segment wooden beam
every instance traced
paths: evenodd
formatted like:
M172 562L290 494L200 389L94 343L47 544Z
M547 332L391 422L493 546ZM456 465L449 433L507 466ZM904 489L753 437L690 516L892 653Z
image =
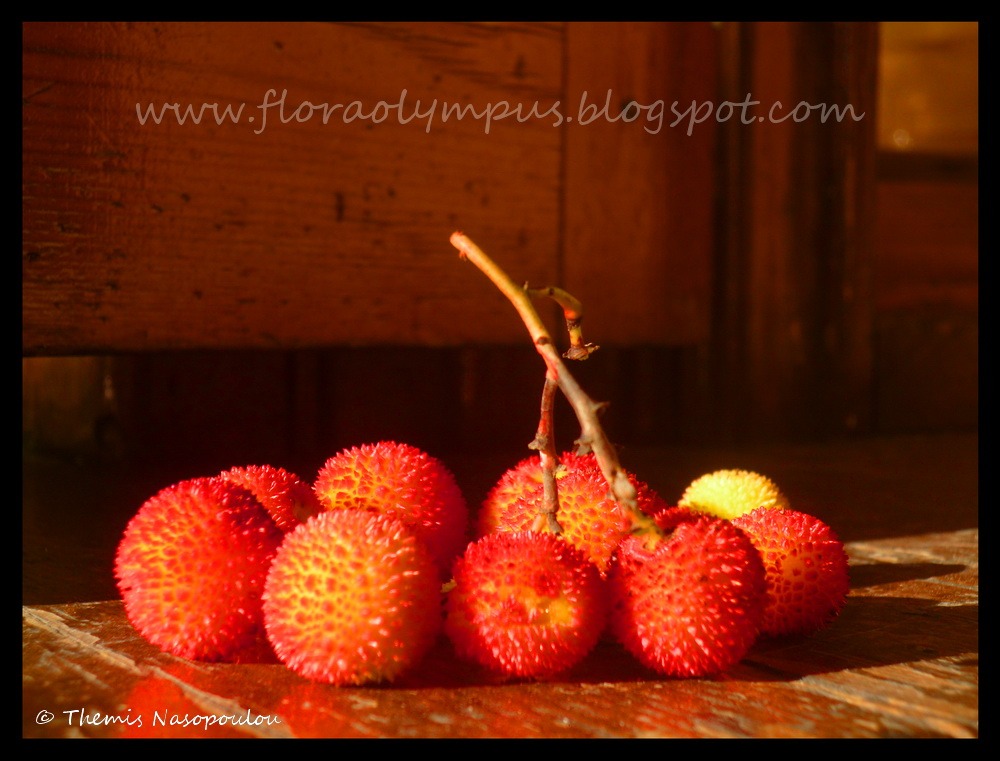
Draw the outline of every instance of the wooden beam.
M715 361L714 372L721 424L740 436L810 436L869 430L871 424L872 333L871 292L875 143L874 118L877 27L874 23L757 22L725 26L721 99L737 103L754 100L751 123L731 119L724 125L721 172L721 227L725 231L716 261ZM838 106L844 118L821 119L822 107Z
M567 116L574 120L565 125L565 185L563 285L584 302L588 340L620 345L692 345L706 342L709 334L711 258L715 232L713 225L715 122L693 125L676 115L686 113L692 103L713 99L716 87L717 35L710 23L574 22L567 25Z
M309 348L329 345L390 344L451 345L469 341L521 341L522 326L487 282L459 264L448 237L458 228L483 241L517 276L541 283L556 279L561 136L546 118L495 120L487 126L484 109L504 102L545 109L562 94L562 24L476 23L30 23L23 25L23 350L25 355L220 348ZM470 112L444 120L445 103L477 110L479 119ZM178 123L189 104L201 118Z

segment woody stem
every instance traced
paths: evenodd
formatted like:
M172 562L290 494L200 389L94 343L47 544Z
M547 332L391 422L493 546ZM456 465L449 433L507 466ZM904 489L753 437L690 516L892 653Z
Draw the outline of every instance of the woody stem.
M561 533L562 529L557 519L558 505L558 490L555 473L558 462L554 436L554 407L555 395L558 388L558 382L551 372L547 371L543 388L539 425L534 439L528 447L539 451L543 482L543 506L532 527L534 531L548 530L554 533Z
M581 435L578 441L582 446L588 446L594 453L600 468L615 500L629 512L633 533L661 533L652 518L639 510L636 490L618 459L617 454L599 422L598 414L604 405L594 402L583 390L565 366L545 326L531 302L528 290L515 284L506 273L469 238L461 232L454 232L449 240L458 250L461 258L470 261L488 277L514 306L528 330L536 349L546 364L547 380L552 377L572 407L581 427Z

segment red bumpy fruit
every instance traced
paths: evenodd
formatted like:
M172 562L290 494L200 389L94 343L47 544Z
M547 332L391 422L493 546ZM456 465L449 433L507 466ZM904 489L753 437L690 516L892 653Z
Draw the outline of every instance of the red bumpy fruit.
M611 631L615 638L644 665L665 675L676 677L705 677L724 672L740 661L756 640L763 613L765 593L765 574L759 553L744 533L723 519L699 515L680 507L657 514L657 523L669 534L660 540L631 536L624 540L617 551L608 577L612 596Z
M453 586L447 594L445 629L459 656L506 676L524 678L541 678L568 669L584 658L596 644L606 624L607 601L605 584L596 567L577 548L553 533L505 532L488 535L470 544L454 566Z
M305 678L337 685L356 685L393 680L424 657L440 630L442 615L440 574L424 545L398 518L362 510L334 510L315 516L286 535L268 573L263 600L265 626L274 651L287 666Z
M762 556L767 576L767 598L762 627L764 634L775 635L808 634L824 628L836 618L844 607L849 590L848 557L843 545L831 528L816 517L790 509L760 508L735 518L731 521L748 535Z
M261 597L268 568L284 536L266 511L249 491L221 477L186 480L165 488L144 503L128 525L116 551L115 571L128 619L147 640L166 651L182 657L205 660L239 660L242 652L258 648L263 634Z
M604 573L619 542L631 529L630 516L614 499L594 453L583 455L568 452L561 455L556 477L559 506L556 517L564 538L577 547ZM487 495L478 514L477 537L503 531L530 531L544 506L544 490L540 456L533 456L524 459L505 473ZM640 510L652 515L668 506L648 485L629 474L629 480L636 489Z
M438 459L411 445L385 441L346 449L329 458L319 472L313 486L324 510L347 509L371 510L396 517L414 532L420 541L426 544L443 575L448 572L454 559L462 550L466 542L469 516L466 502L451 471Z
M323 510L311 486L296 475L282 468L269 465L251 465L244 467L235 467L222 473L221 476L248 489L267 510L280 529L286 532Z

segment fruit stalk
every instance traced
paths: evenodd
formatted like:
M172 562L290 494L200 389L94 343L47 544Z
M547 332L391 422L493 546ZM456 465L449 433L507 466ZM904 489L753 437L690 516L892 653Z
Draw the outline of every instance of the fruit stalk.
M558 389L558 381L551 372L547 370L541 399L539 425L534 438L528 448L538 450L540 460L543 482L543 508L531 530L538 531L547 530L557 534L562 533L562 528L557 519L558 505L558 489L555 475L558 459L554 437L554 405L555 395Z
M663 535L652 518L643 513L638 505L637 492L620 463L615 450L599 422L598 415L605 405L592 400L580 386L564 364L549 333L534 307L527 289L516 284L482 249L463 233L455 231L449 241L457 248L462 259L470 261L488 277L513 305L527 328L536 349L546 363L547 375L553 377L572 407L581 427L581 434L577 442L580 447L589 447L594 453L606 481L616 501L627 510L631 518L633 534Z
M566 359L583 360L588 358L590 354L597 350L599 346L584 342L582 334L582 305L580 301L561 288L552 287L529 289L526 284L525 289L529 297L544 296L551 298L562 308L570 341L570 347L563 355Z

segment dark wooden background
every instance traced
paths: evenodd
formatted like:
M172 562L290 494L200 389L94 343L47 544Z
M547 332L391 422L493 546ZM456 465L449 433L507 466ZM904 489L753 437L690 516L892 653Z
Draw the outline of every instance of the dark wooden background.
M22 272L23 444L26 477L60 463L110 468L111 476L151 488L174 476L266 461L313 474L325 458L344 446L382 438L403 439L443 457L511 462L525 455L536 425L544 369L511 305L448 244L454 229L470 234L516 281L565 287L584 302L584 335L602 349L572 370L591 397L611 403L602 420L620 447L691 447L977 431L978 427L978 158L974 147L929 141L898 151L881 136L888 70L897 82L915 60L973 61L963 26L951 37L902 46L876 23L31 23L23 25ZM302 103L395 102L404 88L411 102L553 104L573 114L583 95L618 116L629 104L719 102L849 103L866 117L859 122L705 123L646 132L641 119L554 125L549 118L484 122L468 118L445 123L279 122L273 109L261 135L249 124L139 124L135 103L244 103L251 116L269 88L288 89L288 111ZM560 404L555 435L567 448L578 433L571 412ZM936 119L969 120L965 110L941 109ZM954 135L954 123L931 123L932 135ZM560 337L555 306L539 305ZM955 67L944 70L954 84L971 72Z

